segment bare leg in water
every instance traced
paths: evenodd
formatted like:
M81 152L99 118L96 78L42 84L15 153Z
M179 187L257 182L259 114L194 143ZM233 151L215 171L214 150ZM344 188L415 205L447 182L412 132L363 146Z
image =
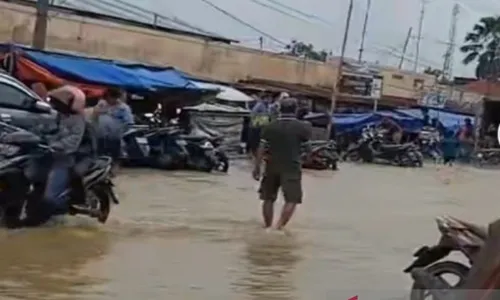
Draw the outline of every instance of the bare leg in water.
M262 212L264 223L264 228L269 228L272 226L274 215L274 201L263 201L262 204Z
M282 209L281 216L276 226L277 230L282 230L290 220L292 217L295 211L297 204L295 203L285 203Z

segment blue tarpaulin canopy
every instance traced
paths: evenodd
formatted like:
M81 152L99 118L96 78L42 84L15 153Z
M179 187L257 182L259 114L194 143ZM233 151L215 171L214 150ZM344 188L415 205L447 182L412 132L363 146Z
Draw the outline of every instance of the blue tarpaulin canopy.
M34 50L28 47L13 45L2 45L2 48L7 48L11 50L21 50L22 56L26 58L55 75L66 80L87 84L114 86L120 87L128 90L143 91L154 91L164 89L199 89L196 85L192 84L191 81L183 77L182 73L171 67L155 67L139 64L128 64L124 62L78 56L76 55Z
M465 119L470 119L472 124L474 124L474 117L469 115L450 112L445 110L428 108L428 113L430 118L437 118L441 123L447 130L456 131L465 123ZM411 109L401 109L395 110L398 112L414 118L421 119L422 121L423 117L422 110L417 108Z
M336 126L337 132L356 132L369 125L375 125L381 122L383 118L388 117L396 122L407 132L417 132L421 130L423 126L423 115L420 109L398 109L396 110L388 110L366 113L353 113L351 114L341 113L333 115L333 120ZM473 118L469 116L452 112L429 109L429 116L432 118L437 118L443 125L446 129L455 131L462 125L463 125L466 118ZM311 114L307 117L312 119L320 117L315 115Z
M118 86L126 89L137 90L152 90L174 88L197 88L191 82L185 79L173 68L166 68L162 70L145 66L119 64L112 61L81 57L54 53L50 53L31 50L24 50L24 56L58 76L70 80L86 83L104 85Z

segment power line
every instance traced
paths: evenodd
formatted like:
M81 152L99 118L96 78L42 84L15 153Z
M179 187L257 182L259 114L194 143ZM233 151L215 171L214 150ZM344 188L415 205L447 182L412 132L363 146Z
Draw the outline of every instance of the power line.
M243 20L232 14L208 0L200 0L211 7L216 10L236 21L255 31L268 38L282 45L282 46L286 46L287 44L278 39L271 35L259 29L247 22Z
M312 14L305 13L302 11L293 7L286 5L277 0L265 0L276 5L294 12L295 13L299 15L301 15L307 18L317 20L327 25L332 26L333 26L333 24L326 20L316 15Z
M76 3L72 2L68 2L67 5L70 6L83 9L87 9L90 7L97 11L106 13L112 15L129 18L129 14L133 16L136 20L144 21L150 18L146 15L142 14L142 15L137 12L131 12L123 9L119 9L115 7L106 5L102 3L98 3L92 2L95 0L78 0ZM85 5L77 5L81 3Z
M300 21L309 23L310 24L314 24L308 20L297 16L287 12L283 10L272 6L268 4L262 2L258 0L248 0L258 5L274 11L286 16Z
M152 18L160 19L164 19L169 21L180 25L190 29L193 30L209 35L213 35L221 37L220 35L212 32L207 31L199 27L189 23L175 16L170 17L163 14L159 14L153 11L145 9L142 7L120 0L110 0L127 7L133 10L138 10L143 12L144 13L150 14L154 17ZM99 0L100 2L104 2L104 0Z
M169 17L143 8L120 0L112 0L108 1L104 0L86 0L72 1L64 0L60 3L75 7L86 10L96 8L94 11L99 12L105 11L109 14L116 16L129 18L153 24L154 25L159 25L163 24L168 27L172 27L181 30L189 30L207 35L222 37L221 35L207 31L186 22L176 17ZM80 2L84 2L86 5L76 5Z

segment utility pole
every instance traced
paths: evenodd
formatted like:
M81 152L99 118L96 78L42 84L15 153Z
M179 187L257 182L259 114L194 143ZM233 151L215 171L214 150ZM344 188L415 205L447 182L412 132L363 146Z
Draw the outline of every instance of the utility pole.
M443 78L449 81L453 79L453 56L455 51L456 43L456 35L457 19L459 12L459 5L455 4L453 8L449 34L449 41L447 49L444 56L443 71L442 69L443 74Z
M414 67L414 71L417 72L419 63L420 49L420 43L422 38L422 34L423 24L425 12L425 7L427 3L427 0L421 0L421 8L419 20L418 29L418 34L417 38L416 49Z
M330 113L329 115L330 119L327 126L327 133L326 140L329 140L331 132L332 126L332 120L335 110L336 106L336 102L339 95L339 84L341 80L342 74L342 70L346 48L348 38L351 19L353 7L353 0L350 0L347 14L344 34L340 57L338 63L336 67L334 81L332 88L331 102Z
M371 0L367 0L367 7L365 15L364 23L363 25L361 41L360 46L358 60L358 62L362 63L362 57L364 49L364 45L367 29L368 20L371 7Z
M403 64L405 57L407 49L413 28L411 27L410 27L407 34L403 48L402 55L401 53L400 61L398 67L400 69L402 69Z
M36 6L36 18L35 27L33 32L32 45L35 49L43 50L45 48L46 42L47 30L48 16L49 4L49 0L38 0Z

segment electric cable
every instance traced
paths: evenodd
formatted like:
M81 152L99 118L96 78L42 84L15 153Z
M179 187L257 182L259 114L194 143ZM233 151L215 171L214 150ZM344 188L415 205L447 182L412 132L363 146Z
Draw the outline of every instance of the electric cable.
M218 6L212 2L208 0L200 0L211 7L216 10L230 18L247 27L272 40L282 45L282 46L286 46L287 44L275 37L259 29L247 22L243 20L222 8Z

